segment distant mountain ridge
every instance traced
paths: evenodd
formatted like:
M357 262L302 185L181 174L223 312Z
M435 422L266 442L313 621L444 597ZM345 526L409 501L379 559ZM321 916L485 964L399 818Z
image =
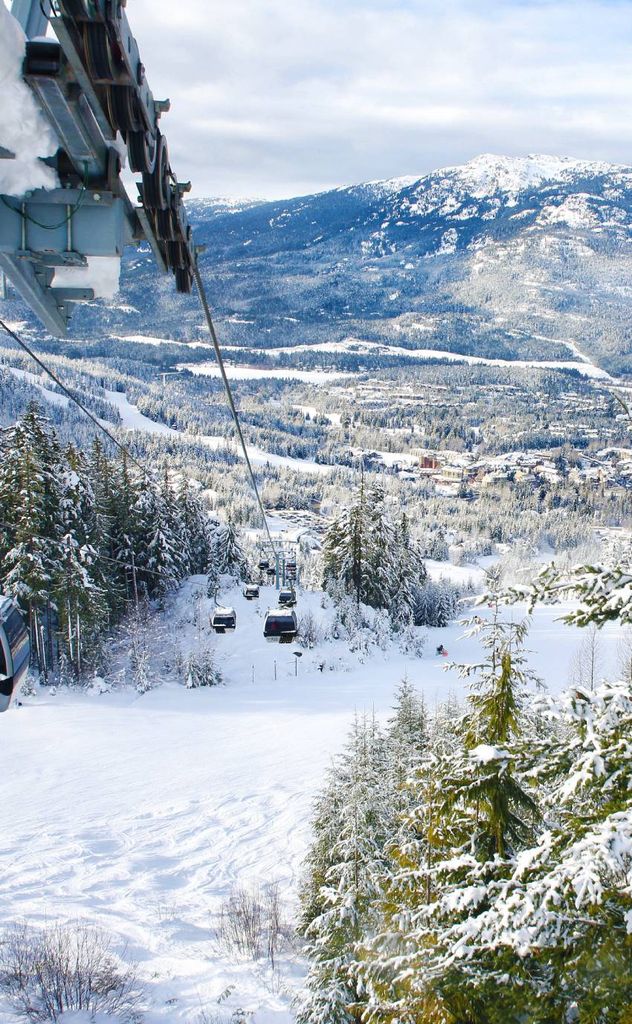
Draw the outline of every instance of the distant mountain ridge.
M422 177L370 182L285 201L191 200L188 206L197 242L207 245L200 263L225 343L260 349L341 341L351 337L411 348L435 349L495 358L588 359L616 374L632 373L632 168L553 156L510 157L482 155L462 166L444 168ZM157 275L149 251L126 255L121 300L77 312L72 334L156 334L191 340L201 339L201 318L195 299L174 295L170 281Z

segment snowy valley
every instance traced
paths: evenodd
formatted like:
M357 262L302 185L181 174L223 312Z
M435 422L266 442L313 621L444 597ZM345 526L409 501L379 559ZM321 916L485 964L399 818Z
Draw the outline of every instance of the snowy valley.
M629 800L632 655L632 468L629 343L631 169L551 157L485 157L423 177L368 183L281 203L192 201L189 212L207 252L201 260L265 517L264 525L198 308L159 277L144 246L125 259L121 295L79 309L66 342L47 336L10 289L2 314L71 390L65 393L4 335L0 339L0 586L19 601L32 635L31 676L0 724L0 1021L75 1024L433 1024L628 1024L632 870ZM68 1001L47 1017L20 968L38 948L36 936L82 935L81 926L100 929L111 972L135 964L128 1003L92 1011ZM285 584L285 564L296 562L297 635L284 644L264 640L265 614L278 603L275 555ZM236 613L235 632L215 633L210 623L217 607ZM89 422L73 395L97 418Z

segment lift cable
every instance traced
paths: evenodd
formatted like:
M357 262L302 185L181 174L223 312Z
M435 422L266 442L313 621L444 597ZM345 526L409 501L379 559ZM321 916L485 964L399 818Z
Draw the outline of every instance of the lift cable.
M210 336L212 340L215 354L222 378L227 398L250 479L270 546L276 557L277 550L270 531L261 497L244 438L240 421L229 380L226 373L224 362L204 287L196 260L192 269L197 289L206 320Z
M137 468L141 471L147 480L154 486L155 481L145 467L134 457L126 446L117 440L114 436L102 423L77 397L28 345L25 341L16 334L1 318L0 326L33 360L54 382L72 402L76 404L81 410Z

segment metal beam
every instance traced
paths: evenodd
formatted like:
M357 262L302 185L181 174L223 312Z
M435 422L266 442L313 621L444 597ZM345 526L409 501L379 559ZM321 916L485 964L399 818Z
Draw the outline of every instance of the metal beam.
M0 267L6 274L18 292L51 334L62 337L66 336L67 327L66 320L66 310L63 304L60 308L49 290L43 289L37 277L31 262L27 260L17 260L9 255L0 252Z
M149 243L159 268L163 273L167 273L167 267L164 260L156 239L153 230L146 212L143 206L135 207L135 212L143 228L146 239Z
M112 130L104 113L90 79L77 52L71 37L62 18L52 18L51 23L77 81L88 100L96 121L105 139L108 140L113 138Z
M86 287L58 287L60 288L51 287L50 291L59 307L65 302L90 301L94 300L95 296L94 289Z
M49 0L42 0L41 5L39 0L13 0L11 11L12 16L18 21L29 39L45 35L48 22L47 16L50 12Z

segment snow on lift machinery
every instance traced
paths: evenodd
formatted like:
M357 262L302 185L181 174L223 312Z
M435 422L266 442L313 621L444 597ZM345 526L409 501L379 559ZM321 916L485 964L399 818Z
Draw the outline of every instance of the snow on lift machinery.
M30 643L28 629L15 603L11 598L0 596L0 712L6 711L28 669L30 653Z
M298 631L297 617L294 610L282 607L271 609L267 611L264 623L264 637L268 642L291 643L296 639Z
M191 292L196 253L203 248L194 246L182 199L191 184L178 182L170 166L167 143L159 127L160 115L169 109L169 100L155 100L149 87L140 54L125 13L125 0L40 0L14 0L10 11L27 36L22 75L60 143L55 155L43 161L55 170L60 187L27 191L22 197L3 196L0 205L0 268L51 334L64 337L74 302L93 300L103 281L103 257L120 261L124 246L147 240L162 272L172 271L178 292ZM121 180L121 153L126 149L131 171L141 175L138 206L130 200ZM0 147L0 159L14 159L14 153ZM44 38L49 23L56 38Z
M210 623L213 630L218 634L222 634L235 631L236 627L236 611L232 608L227 608L218 607L213 612Z
M257 584L246 584L243 591L244 596L248 601L253 600L259 598L260 594L259 587Z

